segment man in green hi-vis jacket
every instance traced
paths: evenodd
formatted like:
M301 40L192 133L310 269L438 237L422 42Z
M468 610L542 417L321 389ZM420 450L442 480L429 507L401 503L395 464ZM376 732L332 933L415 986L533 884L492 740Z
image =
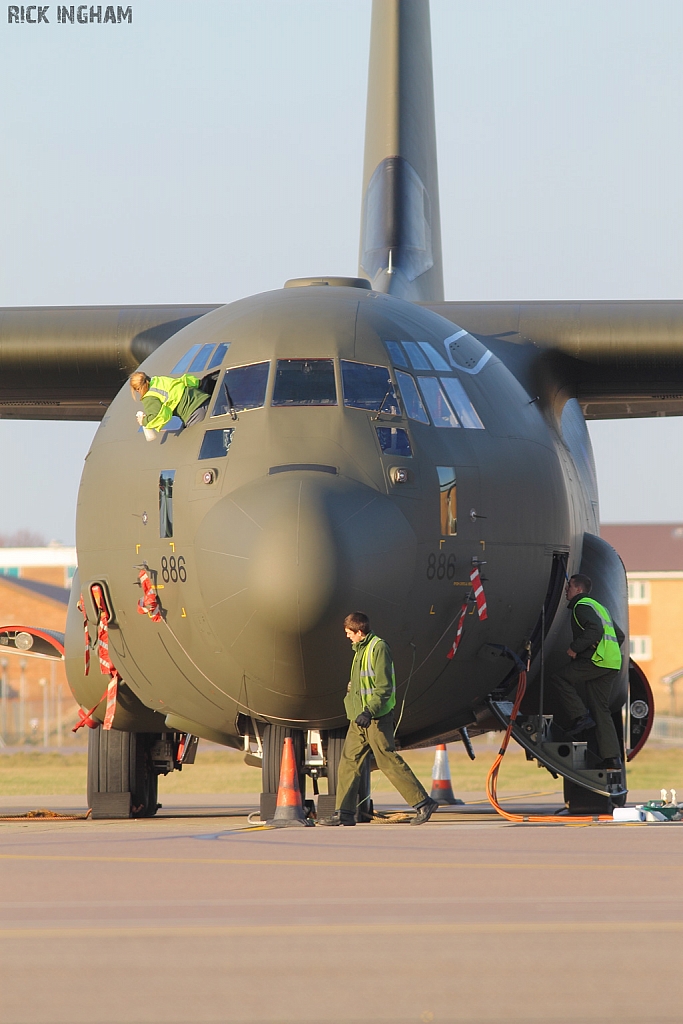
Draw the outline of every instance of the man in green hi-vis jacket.
M393 711L396 701L395 672L388 644L370 631L369 619L363 612L353 612L344 619L345 633L353 645L354 657L344 705L350 722L339 765L336 798L336 810L333 816L318 822L325 825L355 825L360 774L365 759L372 752L379 768L409 804L413 805L417 811L410 824L423 824L439 805L429 797L421 784L395 749Z
M565 592L570 612L573 638L567 653L570 659L565 668L557 672L550 681L550 687L571 723L566 731L573 737L595 727L597 745L603 768L617 771L622 768L620 744L610 709L611 691L622 663L621 646L626 636L612 618L609 610L588 596L593 586L590 578L582 574L575 574L568 580Z

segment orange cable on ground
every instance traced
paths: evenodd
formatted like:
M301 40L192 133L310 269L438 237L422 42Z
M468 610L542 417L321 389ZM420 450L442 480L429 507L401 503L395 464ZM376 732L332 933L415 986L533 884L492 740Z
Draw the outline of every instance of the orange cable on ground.
M563 824L577 824L585 825L589 823L614 820L611 815L577 816L541 815L529 815L515 814L505 810L498 801L497 794L497 781L499 769L510 740L513 726L526 690L527 678L526 670L522 670L519 674L517 693L505 735L497 757L489 770L486 783L486 791L489 802L500 815L509 821L517 823L544 823L551 822Z

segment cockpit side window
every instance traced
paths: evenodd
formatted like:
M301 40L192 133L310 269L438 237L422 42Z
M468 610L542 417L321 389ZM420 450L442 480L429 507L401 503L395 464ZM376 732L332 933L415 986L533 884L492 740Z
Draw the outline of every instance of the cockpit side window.
M419 342L420 347L435 370L450 372L451 367L444 357L438 352L434 346L427 342Z
M381 449L383 454L388 455L406 457L412 457L412 451L409 436L405 429L393 427L378 427L376 430Z
M463 427L474 429L484 429L484 425L469 398L460 380L452 377L446 378L442 376L441 381L450 401L458 416Z
M175 471L161 471L159 479L159 502L160 538L169 538L173 537L173 487Z
M440 427L461 427L449 404L437 378L433 377L418 377L420 387L435 426Z
M433 368L418 343L414 342L404 341L403 344L404 349L407 353L413 368L417 370L432 370Z
M396 369L396 376L407 416L411 419L425 424L429 424L429 418L426 412L413 377L406 373Z
M273 406L337 406L337 401L333 359L279 359L277 363L273 397L272 402Z
M440 512L441 536L452 536L457 534L456 474L454 467L436 467L439 479L440 495Z
M399 343L395 341L386 341L385 344L393 364L400 367L409 368L409 365L405 355Z
M212 415L214 417L262 407L265 403L265 399L269 366L268 361L244 366L228 368L225 372Z
M393 385L387 367L341 360L344 401L345 406L396 415L400 415L400 409Z
M195 344L186 352L170 371L170 376L179 376L187 372L200 373L205 369L210 370L220 365L231 343L222 343L216 346L211 343L206 345ZM212 352L214 353L206 366Z
M193 345L175 365L170 372L170 376L179 376L186 372L190 364L198 353L202 346L198 344Z
M212 357L206 368L207 372L213 369L220 366L230 346L230 342L217 345Z
M207 344L202 346L190 364L187 372L195 374L203 371L211 353L214 348L214 344Z

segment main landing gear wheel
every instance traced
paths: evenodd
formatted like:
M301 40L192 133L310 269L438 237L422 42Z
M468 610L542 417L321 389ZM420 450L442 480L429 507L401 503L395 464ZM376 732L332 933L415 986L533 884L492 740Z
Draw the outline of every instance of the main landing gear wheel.
M298 772L299 785L303 801L305 794L304 752L304 734L302 730L276 725L268 724L263 727L262 740L263 755L262 766L262 790L260 802L260 816L263 821L273 818L276 804L284 739L288 737L292 737Z
M100 726L89 731L88 744L87 798L94 818L115 818L148 817L156 814L158 807L158 775L151 764L150 750L158 738L156 734L122 732L118 730L104 730Z

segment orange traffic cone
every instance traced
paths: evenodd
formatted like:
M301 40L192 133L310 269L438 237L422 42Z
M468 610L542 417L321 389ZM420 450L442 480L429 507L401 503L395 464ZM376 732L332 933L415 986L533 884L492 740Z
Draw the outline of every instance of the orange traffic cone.
M434 764L432 774L432 786L430 798L440 804L463 804L462 800L455 798L453 791L446 745L440 743L436 748Z
M284 742L275 815L273 819L268 820L267 825L275 827L306 826L312 826L315 822L306 818L303 811L301 794L299 785L292 737L285 737Z

